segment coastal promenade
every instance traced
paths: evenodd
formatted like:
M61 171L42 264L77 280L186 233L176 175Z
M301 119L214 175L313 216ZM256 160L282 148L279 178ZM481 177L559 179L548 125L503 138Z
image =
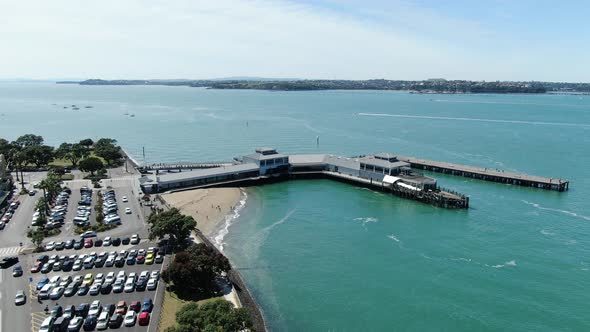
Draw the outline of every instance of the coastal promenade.
M441 173L473 178L488 181L536 188L561 192L569 190L569 181L557 178L548 178L512 172L508 172L501 170L489 168L480 168L472 166L461 165L437 161L422 159L411 157L398 156L398 159L410 163L412 168L421 169Z

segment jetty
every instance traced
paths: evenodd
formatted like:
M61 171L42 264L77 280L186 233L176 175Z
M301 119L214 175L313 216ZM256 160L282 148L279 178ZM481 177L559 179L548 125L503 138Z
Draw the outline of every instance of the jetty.
M397 156L399 160L409 163L412 168L453 175L473 178L481 180L501 183L542 189L563 192L569 190L569 181L558 178L548 178L505 171L491 168L480 168L472 166L461 165L437 161L421 159L410 157Z
M168 192L209 187L261 185L281 181L299 179L330 179L392 194L399 197L418 201L443 208L464 209L469 208L469 198L465 195L438 186L436 179L412 171L409 163L400 160L393 154L385 153L351 158L327 154L289 155L280 154L273 148L258 148L255 153L234 158L231 163L192 163L158 164L137 168L145 174L138 181L143 192L148 193Z

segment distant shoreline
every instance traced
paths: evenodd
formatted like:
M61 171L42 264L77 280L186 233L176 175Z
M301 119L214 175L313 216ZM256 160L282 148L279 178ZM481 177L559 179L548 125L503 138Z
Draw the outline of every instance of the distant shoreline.
M534 94L556 93L569 94L581 93L586 94L590 93L590 83L540 82L528 82L496 81L492 82L478 81L433 79L417 81L391 80L378 79L372 80L274 80L270 81L264 80L112 80L92 79L83 81L65 81L55 82L59 84L99 85L150 85L199 87L213 89L220 89L282 91L313 91L336 90L363 90L386 91L401 91L420 94Z

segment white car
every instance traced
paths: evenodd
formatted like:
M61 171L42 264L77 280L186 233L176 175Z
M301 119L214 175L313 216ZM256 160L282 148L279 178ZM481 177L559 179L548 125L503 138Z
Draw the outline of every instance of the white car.
M103 241L103 247L106 247L111 245L111 237L105 237Z
M92 295L98 295L100 291L101 285L96 283L93 283L90 288L89 290L89 294Z
M126 274L124 270L120 270L122 271L119 271L117 275L117 279L122 278L126 278Z
M136 312L132 310L130 310L125 314L124 321L124 325L128 327L134 326L135 325L136 317Z
M99 316L97 322L96 329L99 330L105 330L108 328L109 314L107 311L103 311Z
M26 296L23 290L18 290L15 296L15 305L24 305L26 302Z
M49 283L55 285L53 286L57 286L61 280L61 276L57 275L56 275L52 277L51 277L49 281Z
M39 327L39 332L48 332L53 330L53 324L56 318L52 316L48 317L41 323L40 329Z
M157 270L153 270L150 275L150 279L154 279L159 280L160 276L160 272Z
M83 233L79 236L82 238L86 238L97 237L96 232L92 231L87 231Z
M112 267L114 264L116 257L117 256L110 256L109 255L105 262L105 267Z
M122 202L126 202L124 203L128 202L128 200L127 196L123 196L122 198Z
M126 209L125 207L125 213L127 214L131 214L132 212L131 208L127 207Z
M150 291L156 290L157 288L157 280L153 278L150 278L147 283L147 289Z
M128 278L126 282L125 281L124 292L129 293L134 291L135 286L135 282L133 278Z
M63 294L65 290L65 288L61 286L60 286L53 288L49 295L49 298L52 300L59 300Z
M141 272L139 278L140 279L148 279L149 277L149 271L145 270Z
M52 241L48 243L45 246L45 250L48 251L54 250L55 246L55 241Z
M83 265L83 261L81 259L77 259L74 263L72 267L73 272L74 271L78 271L82 269Z
M102 284L104 281L104 275L103 273L100 273L96 274L96 275L94 279L94 283L98 283Z
M101 313L102 309L100 300L96 300L91 303L88 313L88 316L97 316Z
M139 244L140 240L139 235L137 234L133 234L131 237L130 243L133 245Z
M108 273L105 279L105 283L113 283L115 279L115 273L116 272L112 271Z

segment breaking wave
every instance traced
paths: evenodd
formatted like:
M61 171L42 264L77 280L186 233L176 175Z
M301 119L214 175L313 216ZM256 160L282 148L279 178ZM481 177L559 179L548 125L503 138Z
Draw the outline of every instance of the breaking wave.
M544 207L539 204L533 202L525 201L527 200L522 200L523 203L530 205L540 210L542 210L556 212L568 215L573 217L580 218L590 221L590 217L576 213L576 212L565 210L552 208Z
M224 243L223 241L225 237L229 232L229 228L233 223L240 215L241 210L245 207L247 199L247 194L243 189L241 192L241 198L238 205L234 208L232 212L225 216L225 218L221 228L218 233L213 239L213 243L222 253L224 248Z

